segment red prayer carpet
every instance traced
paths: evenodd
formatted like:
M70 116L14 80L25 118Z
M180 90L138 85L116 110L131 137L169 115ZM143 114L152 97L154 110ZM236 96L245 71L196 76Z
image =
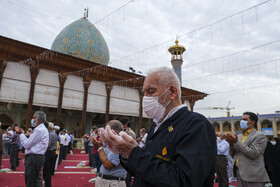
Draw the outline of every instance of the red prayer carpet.
M83 150L73 149L73 155L68 154L67 159L60 164L57 169L54 176L52 178L52 187L80 187L85 186L94 187L96 184L87 182L92 178L96 177L96 175L90 172L92 168L65 168L65 166L77 166L78 163L82 161L86 161L86 167L88 163L88 154L83 154L79 152ZM20 153L18 158L21 158L19 167L14 171L7 173L0 173L0 187L25 187L24 174L25 169L24 164L24 154ZM6 168L10 168L9 156L2 158L2 165L1 169ZM233 187L237 186L236 181L230 185ZM218 187L218 183L214 183L214 187Z
M66 160L62 161L62 162L58 167L55 174L52 178L52 187L78 187L87 186L92 187L96 186L92 183L87 182L92 178L96 177L96 175L90 172L92 168L65 168L65 166L77 166L78 163L82 161L87 161L86 167L88 163L88 154L82 154L79 152L83 150L73 150L73 155L68 154ZM24 172L25 169L24 164L24 154L20 153L18 158L21 158L19 167L14 171L7 173L0 173L0 187L25 187ZM10 168L9 156L2 158L2 165L1 169L6 168Z

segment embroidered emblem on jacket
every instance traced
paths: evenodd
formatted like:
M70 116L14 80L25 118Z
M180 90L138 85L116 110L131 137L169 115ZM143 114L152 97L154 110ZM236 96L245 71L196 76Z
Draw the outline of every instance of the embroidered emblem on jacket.
M155 156L166 161L170 161L170 158L165 157L163 156L167 155L167 150L166 145L162 150L162 156L158 154L158 155Z
M172 125L168 127L168 131L171 132L174 130Z
M167 150L165 146L162 151L162 155L165 156L167 154Z

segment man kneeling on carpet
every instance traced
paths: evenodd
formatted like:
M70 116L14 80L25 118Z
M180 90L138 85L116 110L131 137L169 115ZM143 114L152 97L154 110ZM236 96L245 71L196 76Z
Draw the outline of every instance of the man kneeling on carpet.
M92 144L98 148L98 150L99 156L102 164L100 170L100 171L97 175L96 181L95 183L96 187L111 186L125 187L126 185L125 180L127 172L126 171L120 164L119 155L112 152L108 149L106 145L103 145L103 143L92 136L91 138ZM119 121L115 120L112 120L107 123L118 135L120 131L124 131L123 126Z

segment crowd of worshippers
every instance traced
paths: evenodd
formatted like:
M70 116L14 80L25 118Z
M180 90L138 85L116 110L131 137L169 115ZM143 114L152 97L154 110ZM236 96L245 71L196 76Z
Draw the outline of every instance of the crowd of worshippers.
M132 176L121 167L119 167L120 163L119 159L119 155L112 152L104 145L100 146L93 143L93 137L96 141L101 142L99 134L99 128L93 128L95 129L90 129L90 133L84 134L83 138L84 142L84 149L85 153L89 155L89 161L88 166L92 168L96 168L95 172L97 173L97 176L102 174L103 178L107 176L107 178L116 178L121 181L125 181L125 186L131 186L132 180ZM128 117L124 117L118 120L120 121L114 120L110 121L107 125L112 125L112 128L114 128L115 132L119 132L124 131L136 141L138 142L138 146L142 148L145 146L147 135L148 137L148 130L144 127L139 130L139 135L137 138L135 132L131 128L131 123ZM109 168L106 168L108 163L104 162L107 160L113 163L116 167L113 166ZM101 161L100 158L99 153L101 149L107 150L105 154L101 154ZM90 183L96 183L96 177L89 180ZM115 174L118 170L122 171L118 175ZM99 127L105 129L105 125ZM99 171L101 167L101 172ZM107 180L109 179L104 179Z
M51 179L54 175L58 165L64 160L66 160L67 154L72 154L72 148L74 137L71 132L69 134L65 128L61 132L59 126L55 126L52 122L47 122L45 112L37 111L32 118L31 123L31 128L29 128L25 131L16 124L13 125L2 132L2 156L5 157L10 155L10 167L11 171L16 171L17 167L19 167L20 162L19 161L19 152L25 153L25 182L26 186L43 186L47 187L51 186Z
M189 110L187 105L182 102L180 81L172 69L166 67L162 67L149 72L143 84L143 109L146 115L154 121L149 130L141 128L139 132L139 137L133 132L129 118L123 118L109 121L106 125L98 129L92 129L89 133L84 135L85 152L89 154L89 167L96 167L97 176L89 181L95 183L95 187L107 187L111 186L122 187L128 186L139 187L167 187L171 186L178 187L213 187L216 173L219 187L228 186L230 182L236 178L238 187L263 187L270 181L274 187L279 186L280 172L280 143L278 138L274 138L268 141L265 135L255 129L258 121L258 116L251 112L244 112L240 122L241 134L219 134L217 138L213 125L202 115ZM45 125L46 121L46 115L39 111L34 114L31 123L34 128L29 135L17 126L13 127L14 132L9 134L9 139L15 135L15 142L20 143L25 149L25 182L28 187L42 186L41 167L46 186L50 186L53 169L53 154L60 146L60 152L56 160L57 164L64 161L71 148L71 137L65 129L57 136L52 123L48 123L48 131ZM13 163L15 167L19 164L16 159Z

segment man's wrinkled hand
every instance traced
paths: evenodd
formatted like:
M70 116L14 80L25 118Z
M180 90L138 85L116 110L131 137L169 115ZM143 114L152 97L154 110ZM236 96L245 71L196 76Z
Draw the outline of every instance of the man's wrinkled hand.
M109 125L107 125L106 127L106 131L105 129L99 129L100 136L102 140L108 147L111 151L117 154L119 154L125 158L128 158L133 148L138 146L137 142L130 136L126 133L123 131L119 133L119 135L114 131L111 129Z

